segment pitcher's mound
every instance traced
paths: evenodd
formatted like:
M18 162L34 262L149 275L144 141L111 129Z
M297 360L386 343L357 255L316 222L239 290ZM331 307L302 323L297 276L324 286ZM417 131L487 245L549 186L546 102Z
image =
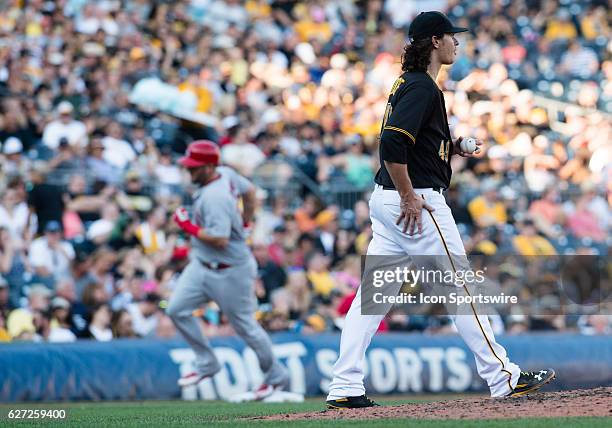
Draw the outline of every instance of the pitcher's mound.
M517 398L492 399L482 398L469 398L449 401L431 402L378 407L361 409L337 410L331 410L316 412L277 415L258 418L269 420L330 419L368 419L391 418L444 419L487 419L510 418L546 417L595 416L612 416L612 387L594 389L539 393Z

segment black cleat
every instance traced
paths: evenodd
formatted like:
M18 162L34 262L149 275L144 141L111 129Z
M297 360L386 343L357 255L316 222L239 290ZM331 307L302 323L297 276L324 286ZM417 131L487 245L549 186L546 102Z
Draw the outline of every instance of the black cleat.
M380 405L370 399L365 395L361 395L363 396L358 396L341 398L334 400L330 400L326 401L327 409L340 409L363 408L379 406Z
M546 384L553 380L556 376L555 372L551 367L543 370L532 372L521 372L518 382L513 391L507 397L518 397L536 391Z

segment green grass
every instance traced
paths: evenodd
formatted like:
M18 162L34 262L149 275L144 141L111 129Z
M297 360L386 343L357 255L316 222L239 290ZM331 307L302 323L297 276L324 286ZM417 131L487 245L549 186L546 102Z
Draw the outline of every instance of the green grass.
M288 425L283 422L274 422L246 420L241 418L293 412L321 411L323 407L321 400L310 400L300 404L275 404L253 403L232 404L225 402L200 402L166 401L128 402L16 404L0 404L0 426L24 427L29 426L60 427L104 427L111 426L134 427L199 426L214 427L252 427L271 428ZM431 428L438 427L465 427L492 428L513 427L528 428L543 427L558 428L562 426L591 428L612 426L612 418L602 418L545 418L517 420L482 420L478 421L387 419L361 421L349 420L342 421L316 420L292 421L289 425L298 427L366 427L370 428L403 427ZM67 419L60 421L46 420L28 421L8 420L7 416L9 409L66 409ZM404 403L408 401L395 399L380 400L382 404L392 404ZM431 401L433 397L426 397L416 400L412 396L410 401Z

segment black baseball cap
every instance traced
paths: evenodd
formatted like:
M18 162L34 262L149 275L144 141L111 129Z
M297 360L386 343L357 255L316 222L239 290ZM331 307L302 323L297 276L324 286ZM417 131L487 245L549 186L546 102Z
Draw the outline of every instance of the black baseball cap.
M426 12L422 12L411 22L408 32L409 38L412 40L417 40L430 37L441 34L467 32L467 28L454 26L446 15L437 11L430 11Z

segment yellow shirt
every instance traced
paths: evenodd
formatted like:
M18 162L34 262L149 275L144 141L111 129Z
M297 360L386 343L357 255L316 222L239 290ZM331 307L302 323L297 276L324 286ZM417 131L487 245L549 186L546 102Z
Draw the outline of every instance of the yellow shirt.
M553 40L562 38L567 39L573 39L577 37L577 32L575 27L573 23L569 22L557 21L552 21L548 26L545 33L544 37L548 40Z
M468 205L468 211L472 217L479 226L500 225L507 222L507 215L505 207L502 202L497 202L490 204L486 201L484 197L480 196L472 200Z
M355 241L355 245L357 253L357 254L361 255L365 255L367 251L367 248L371 239L369 238L371 238L369 234L364 232L362 232L356 237Z
M317 39L324 43L330 40L333 34L331 28L330 24L326 22L320 23L316 23L312 21L300 21L295 24L294 29L296 33L302 42L306 42L313 38Z
M547 239L541 236L532 236L518 235L513 239L513 243L518 252L523 256L544 255L556 255L557 253L555 249Z
M145 223L140 224L135 231L135 235L143 248L145 255L153 254L157 252L162 249L165 245L165 233L161 230L153 231L147 222L143 222Z
M253 18L270 16L272 9L269 5L262 1L251 0L247 0L245 4L245 8L249 15Z
M5 328L0 328L0 342L9 342L11 341L11 337Z
M329 272L316 272L310 271L306 274L309 280L312 284L314 292L319 295L324 296L328 296L335 287L335 284L331 275Z

